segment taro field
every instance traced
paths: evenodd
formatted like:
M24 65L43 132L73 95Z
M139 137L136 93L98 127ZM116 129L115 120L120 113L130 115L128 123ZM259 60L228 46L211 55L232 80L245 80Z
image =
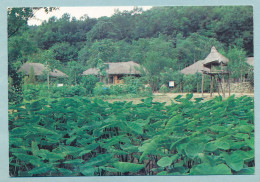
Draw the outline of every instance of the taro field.
M221 96L210 100L196 99L191 102L192 94L188 94L184 97L178 96L171 105L165 106L165 103L153 102L152 98L145 98L139 105L131 102L119 102L109 103L99 99L91 100L85 97L61 98L48 101L41 99L33 102L16 105L9 105L9 158L10 164L9 169L11 177L24 176L105 176L168 175L237 175L254 174L254 99L246 96L236 98L232 96L224 100Z

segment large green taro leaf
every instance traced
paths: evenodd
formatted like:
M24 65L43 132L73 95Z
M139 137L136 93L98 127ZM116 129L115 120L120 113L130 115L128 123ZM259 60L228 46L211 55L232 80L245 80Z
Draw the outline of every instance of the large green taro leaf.
M190 144L186 145L185 150L184 148L186 155L187 153L187 156L192 158L198 155L198 154L203 152L205 148L205 144L201 143L188 143Z
M251 175L255 173L255 168L253 167L248 167L250 168L245 168L237 172L236 174L243 175Z
M228 166L224 164L220 164L216 166L213 166L213 167L208 164L203 163L193 167L192 169L191 167L190 174L193 175L225 175L232 174L231 170Z
M230 155L226 153L223 154L224 158L224 159L227 165L232 169L236 171L241 171L239 170L243 169L244 160L240 157L242 157L242 155L235 153L234 153Z
M117 162L112 165L118 170L123 173L126 172L133 172L135 173L139 171L145 167L145 165L143 164L138 164L126 162Z
M230 144L227 142L218 140L216 141L210 142L207 144L206 145L205 149L208 151L212 152L218 149L221 149L226 150L230 149Z
M165 167L169 166L178 159L179 155L175 155L171 157L162 157L157 163L157 165L161 167Z

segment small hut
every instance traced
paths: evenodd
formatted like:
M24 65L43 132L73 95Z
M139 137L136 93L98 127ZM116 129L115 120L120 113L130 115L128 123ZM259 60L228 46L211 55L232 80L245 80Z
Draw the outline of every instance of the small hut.
M211 77L211 88L210 95L212 98L213 86L213 81L215 78L218 83L219 81L219 87L221 88L223 95L224 98L225 96L225 89L223 88L225 84L224 74L228 76L229 96L230 94L229 73L228 68L227 68L229 60L224 56L218 52L216 48L213 46L210 53L203 61L203 68L208 68L209 70L210 71L205 71L205 69L202 70L204 70L202 76L202 97L203 95L203 90L204 78L204 74L210 75ZM218 93L220 94L219 90L218 88Z
M48 87L49 89L50 81L50 77L57 78L62 78L69 77L66 74L56 69L52 69L54 70L49 72L47 67L40 63L24 63L20 69L19 68L18 72L22 72L26 75L28 76L30 73L31 69L33 69L34 73L34 74L36 77L36 78L40 76L44 75L44 73L47 73L47 79Z
M47 67L40 63L24 63L18 71L19 72L23 72L25 75L29 75L31 69L33 68L35 76L40 76L44 74L44 72L47 72L48 71ZM69 77L66 74L56 69L55 69L48 74L52 77Z
M121 77L128 75L140 77L141 73L138 69L140 68L140 65L132 61L127 61L129 62L111 62L105 63L103 64L107 65L106 71L107 75L108 83L113 84L115 84L122 83ZM99 72L98 69L94 68L87 69L89 70L84 71L82 75L89 75L93 74L94 75L99 76ZM106 77L103 77L102 79L105 83Z

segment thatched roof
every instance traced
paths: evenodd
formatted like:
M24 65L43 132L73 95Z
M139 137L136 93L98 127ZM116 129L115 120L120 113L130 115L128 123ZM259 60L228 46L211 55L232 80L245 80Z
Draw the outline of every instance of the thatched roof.
M47 71L47 69L43 64L39 63L24 63L18 71L19 72L23 72L27 75L29 75L31 68L32 66L34 71L35 76L39 76L44 74L45 71ZM66 74L56 69L54 69L51 73L50 71L50 76L55 77L69 77Z
M213 64L218 65L221 63L224 63L222 64L227 65L228 61L229 62L228 58L227 58L218 52L216 48L213 46L209 55L204 59L203 63L205 67L209 67Z
M103 63L108 65L107 71L106 69L107 74L122 75L128 75L141 74L141 72L137 69L140 68L140 65L132 61L128 61L130 62L115 62ZM82 75L87 75L92 74L96 75L98 74L98 70L95 68L91 68L85 71L84 71Z
M200 60L191 65L181 70L181 73L188 75L186 74L196 74L197 72L202 73L202 70L207 71L208 71L209 73L210 69L206 67L203 68L203 60Z
M254 66L254 57L248 57L246 61L249 65Z

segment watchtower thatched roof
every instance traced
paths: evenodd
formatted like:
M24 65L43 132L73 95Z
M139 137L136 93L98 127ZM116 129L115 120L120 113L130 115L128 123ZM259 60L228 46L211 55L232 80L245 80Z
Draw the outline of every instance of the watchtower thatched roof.
M202 71L210 71L210 69L206 67L203 67L203 60L200 60L191 65L181 70L181 73L186 74L184 75L191 74L196 74L197 72L202 73Z
M47 67L40 63L24 63L18 71L19 72L23 72L27 75L29 75L31 68L32 67L34 71L35 76L39 76L44 74L44 72L47 72ZM56 69L54 69L54 70L50 72L50 76L55 77L69 77L66 74Z
M211 49L211 51L209 55L204 59L203 63L204 67L206 67L210 68L212 64L213 65L220 65L222 63L223 65L227 65L228 61L229 62L228 58L227 58L218 52L216 48L213 46Z
M139 75L142 73L137 69L141 67L140 66L139 64L132 61L127 61L129 62L115 62L103 63L109 66L107 68L106 70L107 74L114 75ZM91 74L98 75L98 70L95 68L91 68L85 71L84 71L82 75L89 75Z

